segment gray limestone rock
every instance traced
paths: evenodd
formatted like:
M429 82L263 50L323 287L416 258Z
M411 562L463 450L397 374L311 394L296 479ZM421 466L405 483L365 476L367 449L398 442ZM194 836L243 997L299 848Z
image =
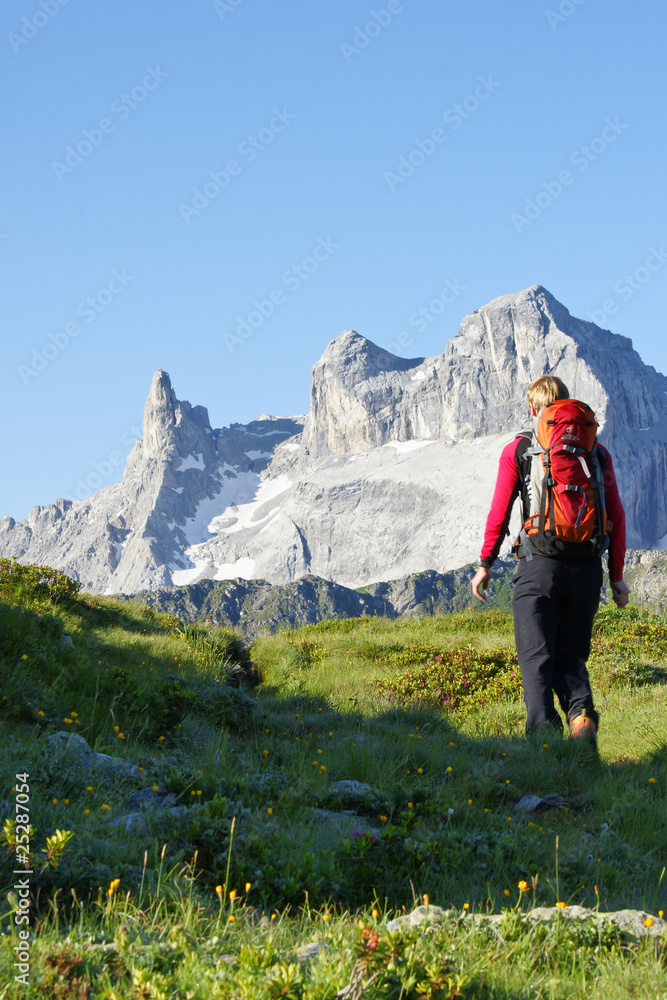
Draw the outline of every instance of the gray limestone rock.
M128 801L128 806L142 810L158 808L165 808L173 805L176 801L176 795L162 790L155 791L151 786L136 791L129 796Z
M527 912L526 917L533 921L550 921L555 919L572 920L589 920L602 923L611 922L623 932L636 938L661 936L667 929L667 921L643 911L629 910L602 912L578 906L558 907L537 907ZM392 931L420 926L425 923L432 924L439 924L448 916L461 918L460 912L429 905L417 907L408 914L398 917L386 924L387 930ZM464 920L477 924L488 924L497 928L503 918L502 914L466 914Z
M530 813L539 810L544 804L544 800L538 796L530 794L522 797L515 805L513 811L515 813Z
M304 964L309 960L318 956L327 946L321 942L313 942L299 946L295 952L296 957L299 963Z
M417 907L409 913L387 922L386 927L388 931L393 931L407 929L423 925L424 923L436 925L442 922L445 917L452 912L439 907L431 905L427 906L422 905Z
M75 733L69 733L60 731L49 736L46 741L53 757L61 762L63 766L80 768L87 774L94 774L100 777L139 778L141 772L137 766L126 760L105 754L92 751L84 738Z
M331 794L342 795L348 798L357 798L361 800L372 794L373 789L369 784L350 779L341 779L331 784L330 789Z
M538 285L498 298L468 315L441 354L429 358L399 359L349 329L330 343L312 372L310 409L307 417L261 417L249 424L212 429L206 409L177 399L166 372L156 372L144 411L143 435L128 457L123 479L83 501L64 499L32 509L26 521L0 517L0 554L61 569L91 591L125 595L208 580L262 580L283 585L311 575L350 588L370 587L432 571L443 575L476 559L501 449L528 421L524 395L531 380L548 371L563 377L572 394L591 403L601 424L601 440L611 448L626 512L629 544L641 549L663 545L667 529L667 378L642 363L630 340L573 317L548 291ZM424 606L434 598L420 599L418 583L366 595L395 605ZM447 600L447 586L434 600Z
M529 813L543 810L547 808L554 808L568 806L569 802L557 793L550 793L542 798L533 794L529 794L522 797L514 807L514 813Z
M667 551L648 550L650 551L628 551L626 558L624 578L631 590L633 602L640 604L659 614L664 614L667 610Z
M187 811L187 806L174 806L167 808L158 805L151 810L136 811L113 820L109 824L112 829L121 829L127 833L145 834L152 830L154 824L167 817L177 818L183 816Z
M636 938L649 937L658 937L667 930L667 921L644 911L625 909L617 911L600 912L577 906L566 907L538 907L528 912L527 916L533 920L551 920L558 918L567 920L584 919L591 919L597 922L614 924L623 932Z

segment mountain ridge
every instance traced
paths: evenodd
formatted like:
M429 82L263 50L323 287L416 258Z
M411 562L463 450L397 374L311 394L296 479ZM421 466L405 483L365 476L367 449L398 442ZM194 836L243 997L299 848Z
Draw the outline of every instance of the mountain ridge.
M531 380L548 371L563 377L572 394L591 403L601 425L601 440L610 446L627 515L629 545L643 549L663 544L667 519L667 378L642 362L629 339L575 318L541 285L499 297L467 315L441 354L425 358L401 359L349 329L330 341L311 373L311 404L306 417L262 417L248 424L212 429L206 408L178 400L167 372L155 372L144 410L143 435L129 454L122 480L81 501L63 501L32 509L26 521L0 518L0 555L56 566L80 580L87 590L126 594L207 580L262 579L281 585L311 575L351 588L400 579L421 571L448 572L476 558L495 477L498 456L509 435L526 426L525 392Z

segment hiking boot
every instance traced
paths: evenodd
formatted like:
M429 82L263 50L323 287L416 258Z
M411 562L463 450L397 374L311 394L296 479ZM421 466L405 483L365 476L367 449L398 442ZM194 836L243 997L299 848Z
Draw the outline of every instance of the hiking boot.
M582 714L569 720L571 738L591 743L594 747L596 745L597 727L593 719L587 715L586 709L582 709Z

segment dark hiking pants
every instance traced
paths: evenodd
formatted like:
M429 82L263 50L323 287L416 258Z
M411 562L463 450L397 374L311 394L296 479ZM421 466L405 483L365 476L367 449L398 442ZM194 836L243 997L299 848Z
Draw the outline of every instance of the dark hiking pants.
M553 690L568 720L582 714L582 709L597 722L586 664L590 651L593 618L598 607L602 582L602 565L599 557L565 561L535 555L532 560L520 559L514 582L513 603L515 638L527 712L526 733L548 724L562 731L562 722L554 704Z

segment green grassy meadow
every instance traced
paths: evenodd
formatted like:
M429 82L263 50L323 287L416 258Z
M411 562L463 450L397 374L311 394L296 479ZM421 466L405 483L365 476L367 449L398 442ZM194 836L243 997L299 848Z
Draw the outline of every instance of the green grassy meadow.
M84 595L60 573L0 561L0 794L4 831L0 848L0 998L217 998L452 997L499 998L667 998L664 942L638 941L592 924L564 921L535 925L523 915L533 906L580 905L602 911L635 908L657 917L666 909L667 620L636 609L603 608L597 618L589 668L601 720L599 756L559 736L524 737L524 711L510 615L492 611L423 618L338 620L261 637L248 647L236 631L190 625L135 603ZM15 823L18 784L29 785L30 971L27 986L14 981L21 904L13 887L23 850ZM81 735L93 751L124 759L136 772L105 774L60 758L47 738L57 733ZM447 910L441 924L391 932L386 921L425 903ZM513 811L523 795L563 795L568 805L526 815ZM485 913L505 913L499 934L473 919ZM297 949L314 942L320 951L308 960ZM246 685L258 669L261 684Z

